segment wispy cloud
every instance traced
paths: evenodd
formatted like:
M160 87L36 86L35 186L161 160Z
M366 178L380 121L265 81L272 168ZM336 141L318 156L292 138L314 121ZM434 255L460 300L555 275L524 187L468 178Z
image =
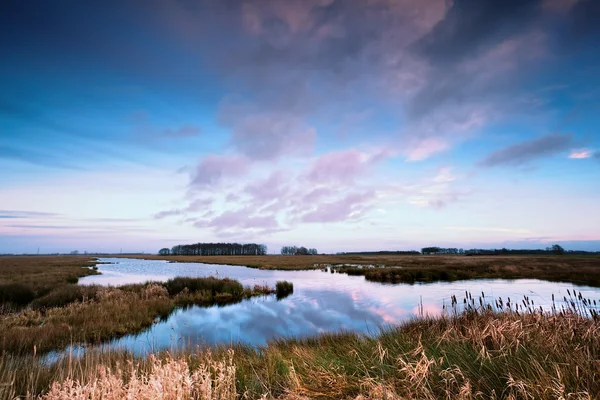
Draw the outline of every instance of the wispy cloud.
M458 226L448 226L444 227L445 230L465 232L500 233L529 235L533 233L530 230L521 228L511 228L489 227L480 227Z
M0 218L24 218L22 219L31 218L52 218L59 217L60 214L44 212L29 211L17 210L0 210Z
M489 155L478 164L481 166L487 167L508 166L519 166L527 164L531 161L550 156L567 150L572 141L572 134L551 134L539 138L523 142L503 148L494 152Z
M570 160L571 159L584 159L589 158L593 156L593 152L591 150L587 149L573 149L569 155Z

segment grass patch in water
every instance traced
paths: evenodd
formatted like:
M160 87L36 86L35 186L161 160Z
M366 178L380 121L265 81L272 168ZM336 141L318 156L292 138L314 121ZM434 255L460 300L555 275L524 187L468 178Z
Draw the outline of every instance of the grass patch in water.
M243 287L237 280L208 278L175 278L164 283L154 282L113 287L66 285L34 301L31 306L21 310L0 314L0 350L17 354L30 353L35 348L39 352L63 348L69 345L79 343L97 343L127 334L136 333L149 326L158 318L165 318L177 307L193 305L205 306L231 304L251 297L276 293L274 289L266 286Z

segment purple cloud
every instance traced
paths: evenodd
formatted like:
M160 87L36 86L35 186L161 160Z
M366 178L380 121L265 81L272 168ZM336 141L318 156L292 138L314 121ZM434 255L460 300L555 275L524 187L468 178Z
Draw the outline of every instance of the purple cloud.
M526 164L530 161L559 153L565 151L567 151L572 141L572 134L550 134L539 138L523 142L503 148L492 153L478 164L485 167L493 167L506 165L513 166L518 166Z
M221 112L220 119L221 123L232 129L232 136L230 142L230 146L250 159L261 160L272 160L277 159L285 155L306 156L312 153L316 136L316 130L312 127L306 125L301 118L292 114L282 112L278 113L260 112L249 109L226 105Z
M275 171L266 179L254 182L248 185L244 188L244 192L252 196L253 200L259 203L263 203L284 198L288 192L288 185L290 178L295 179L291 173L287 174L282 171Z
M270 230L279 228L278 222L274 215L255 215L253 209L247 208L243 208L241 209L226 211L215 217L200 220L194 223L194 227L201 228L209 227L214 229L218 232L225 231L230 231L251 229L266 230Z
M183 214L183 211L180 209L170 209L172 210L168 210L157 212L159 213L154 214L154 218L157 219L161 219L173 216L175 216Z
M193 171L190 184L190 188L196 188L210 186L219 183L222 179L238 177L243 175L248 172L250 164L249 160L244 157L235 155L229 156L223 156L211 154L203 159Z
M199 198L201 199L196 199L190 202L187 207L168 210L162 211L155 214L154 217L156 219L162 219L168 217L181 215L185 215L189 213L204 211L208 209L213 204L213 199L207 198Z
M349 183L363 174L375 163L382 160L389 155L383 151L372 155L362 153L355 149L345 150L346 151L333 152L322 155L313 162L305 176L307 180L313 183Z
M356 193L350 194L340 199L326 203L319 204L311 211L304 213L300 218L301 222L318 223L326 223L341 222L350 219L356 219L369 208L370 201L374 199L374 193L370 192L364 193Z

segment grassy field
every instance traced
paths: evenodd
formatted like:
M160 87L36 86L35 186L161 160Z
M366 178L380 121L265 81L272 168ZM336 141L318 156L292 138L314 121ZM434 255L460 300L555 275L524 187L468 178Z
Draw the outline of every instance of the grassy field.
M600 399L600 321L597 302L572 292L564 305L544 314L527 302L509 304L468 298L453 302L454 307L465 305L470 309L459 314L455 307L439 318L422 317L372 336L350 333L325 334L305 339L278 340L261 349L247 346L224 347L210 350L196 348L138 358L124 351L88 351L82 358L66 357L51 365L40 362L43 352L76 343L94 343L141 330L177 307L193 304L226 304L252 296L275 292L281 297L293 291L293 284L279 281L275 288L264 287L244 288L237 280L209 278L176 278L169 281L116 287L76 286L77 278L97 272L85 266L94 265L91 257L0 257L0 399L28 398L69 399L163 398L168 399L383 399ZM559 280L598 286L599 257L554 256L550 257L499 256L483 257L445 256L265 256L261 257L167 257L174 261L193 261L251 266L255 268L306 269L334 265L339 272L364 274L367 279L399 281L493 278L530 278ZM340 264L382 265L386 267L360 269ZM378 278L370 273L392 273L391 277ZM414 277L403 276L406 271Z
M80 277L97 274L98 272L90 268L82 268L96 265L95 258L86 256L2 256L0 260L0 302L6 306L10 303L16 307L27 305L33 300L44 297L55 290L59 290L63 286L77 283Z
M274 341L264 348L241 346L212 350L191 349L177 353L163 353L140 360L124 352L87 353L82 359L68 357L51 366L39 364L34 357L3 355L0 359L0 398L8 399L20 394L32 397L43 395L45 399L117 399L124 398L147 399L161 398L170 399L356 399L595 399L600 397L600 319L593 304L574 294L567 309L557 309L544 314L527 304L519 309L490 306L475 307L464 313L451 313L437 318L420 318L374 336L367 336L350 333L328 334L306 339Z
M0 257L0 322L0 352L23 354L63 348L71 344L100 342L123 335L138 332L152 324L156 319L166 318L175 308L190 305L210 306L234 303L255 296L275 294L280 298L290 294L294 286L288 282L277 282L277 289L264 286L244 287L235 280L209 277L203 278L175 278L165 282L149 282L144 284L126 285L116 287L80 286L76 284L78 277L98 273L84 266L95 264L87 257Z
M600 287L600 256L505 256L501 255L489 256L439 255L426 256L416 255L378 255L374 256L342 255L288 256L269 255L265 256L137 256L134 258L169 260L176 262L200 262L204 263L240 265L262 269L300 270L321 268L325 265L334 265L336 271L356 275L364 275L367 280L394 283L406 283L500 278L505 279L519 279L523 278L565 282ZM374 266L374 268L359 268L352 266L343 266L343 264L354 264L366 266Z

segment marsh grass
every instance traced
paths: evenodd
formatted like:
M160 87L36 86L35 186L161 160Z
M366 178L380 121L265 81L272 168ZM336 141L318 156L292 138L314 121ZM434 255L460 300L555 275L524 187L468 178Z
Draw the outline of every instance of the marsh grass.
M133 393L140 398L158 398L155 387L163 387L162 398L225 399L241 398L326 399L592 399L600 397L600 322L597 305L577 293L569 292L569 296L546 312L542 311L526 297L515 303L509 300L476 298L468 292L462 302L454 297L443 315L435 318L423 316L372 336L345 332L298 339L276 340L261 348L245 346L223 347L208 351L197 348L139 358L124 352L88 352L81 358L66 357L51 365L42 365L32 356L13 356L5 354L0 358L1 399L28 393L31 398L45 393L47 399L66 399L115 398ZM213 389L218 387L228 388L219 393ZM14 387L4 383L19 382Z
M95 265L95 259L91 257L67 256L1 256L0 261L0 302L6 306L10 305L14 308L21 308L26 306L37 299L47 296L52 292L56 291L55 298L64 295L66 291L72 290L73 285L77 283L79 278L100 273L88 267Z
M325 265L336 266L332 271L362 276L371 281L393 283L408 283L465 280L470 279L539 279L552 281L569 282L581 285L600 287L600 256L556 255L533 256L523 255L502 255L469 257L461 255L385 255L332 255L286 256L279 255L257 256L137 256L134 258L169 260L173 262L198 262L247 266L251 268L279 270L301 270L322 269ZM349 266L341 267L345 265L379 266L374 268L361 268Z
M113 287L66 285L34 301L30 307L21 310L0 315L0 350L16 354L28 354L35 348L37 352L44 352L79 343L97 343L127 334L136 333L149 326L158 319L164 319L177 307L195 305L206 306L230 304L251 297L272 294L276 291L268 286L243 287L237 280L208 278L175 278L164 283L154 282Z
M278 299L282 299L288 296L293 293L294 289L293 287L293 283L286 281L277 281L276 284L276 295Z

